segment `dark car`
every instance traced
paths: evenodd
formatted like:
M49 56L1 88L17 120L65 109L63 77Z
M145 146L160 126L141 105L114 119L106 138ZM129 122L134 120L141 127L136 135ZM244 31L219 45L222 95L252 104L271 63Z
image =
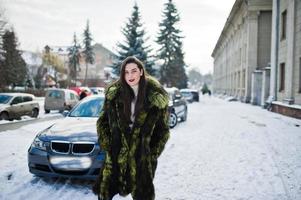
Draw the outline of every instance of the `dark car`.
M27 115L32 117L37 118L39 114L39 103L35 100L35 96L31 94L25 93L0 93L0 120L7 120L20 119L22 116Z
M87 179L95 179L99 173L99 171L102 166L105 156L98 142L98 138L96 128L96 122L99 116L100 111L103 105L104 96L88 96L80 102L72 109L70 113L66 112L66 117L62 120L54 124L37 134L28 151L28 161L29 171L37 176L54 177L78 178Z
M179 119L182 121L186 121L187 119L188 110L187 107L187 102L183 96L180 92L178 88L173 87L171 88L165 88L169 95L169 111L170 115L169 124L170 128L172 128L176 126Z
M198 90L190 89L181 89L180 91L184 96L189 97L189 101L192 102L194 101L199 102L199 94ZM191 94L192 98L191 100L191 98L189 94Z
M188 91L182 91L180 90L181 93L188 103L192 103L194 101L194 97L192 93Z

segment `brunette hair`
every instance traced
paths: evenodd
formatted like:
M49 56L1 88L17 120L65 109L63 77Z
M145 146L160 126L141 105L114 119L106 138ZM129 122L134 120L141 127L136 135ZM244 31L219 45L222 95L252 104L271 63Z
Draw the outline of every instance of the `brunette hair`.
M124 104L124 114L125 118L128 123L131 123L131 117L130 119L131 113L131 103L135 96L133 89L128 85L125 79L125 69L127 64L134 63L138 66L139 70L143 72L138 84L139 84L139 86L136 103L135 107L134 116L136 117L139 112L143 106L145 102L145 98L146 82L146 72L143 64L139 59L134 56L129 56L122 62L121 67L120 76L119 80L122 88L121 97Z

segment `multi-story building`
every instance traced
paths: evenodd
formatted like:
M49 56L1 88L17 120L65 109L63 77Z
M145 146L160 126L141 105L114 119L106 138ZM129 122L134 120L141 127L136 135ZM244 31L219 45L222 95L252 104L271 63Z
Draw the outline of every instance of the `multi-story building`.
M273 111L299 118L301 118L301 0L236 0L212 54L214 61L214 92L234 96L243 101L269 107Z
M87 64L86 66L85 60L83 54L81 57L79 67L77 73L77 85L81 85L84 84L84 80L86 75L86 70L87 72L87 85L90 86L104 86L107 79L110 78L105 69L111 65L112 65L113 61L115 58L115 54L113 53L102 45L97 43L93 46L93 51L95 55L95 62L92 64ZM63 62L64 63L64 67L67 73L69 72L68 61L68 46L50 46L50 52L55 54L59 56Z
M265 94L262 94L262 88L266 88L263 77L263 73L269 66L270 60L271 38L272 8L272 0L236 0L215 47L212 53L212 57L214 58L214 80L213 85L215 93L222 93L228 95L234 96L245 102L251 102L254 104L260 104L262 95L268 96L268 89Z
M272 111L273 111L299 118L301 118L301 0L273 0L273 23L272 30L271 75L270 100L272 104Z

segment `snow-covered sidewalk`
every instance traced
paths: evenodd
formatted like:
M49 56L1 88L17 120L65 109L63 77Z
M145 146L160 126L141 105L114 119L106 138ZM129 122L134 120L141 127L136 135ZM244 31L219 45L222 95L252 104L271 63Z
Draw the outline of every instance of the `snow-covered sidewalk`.
M180 123L171 132L171 137L166 146L165 150L160 158L155 179L156 195L156 200L240 200L244 199L261 200L283 199L292 200L301 200L301 120L290 118L264 110L259 107L237 102L230 102L212 97L201 96L199 103L189 104L188 122ZM53 122L49 121L25 126L17 130L12 131L0 132L0 160L0 199L6 200L15 199L45 199L62 200L77 199L84 200L97 199L90 190L91 182L87 182L64 180L44 180L33 176L28 172L27 163L27 150L37 132ZM119 200L132 198L128 196L127 198L113 198Z

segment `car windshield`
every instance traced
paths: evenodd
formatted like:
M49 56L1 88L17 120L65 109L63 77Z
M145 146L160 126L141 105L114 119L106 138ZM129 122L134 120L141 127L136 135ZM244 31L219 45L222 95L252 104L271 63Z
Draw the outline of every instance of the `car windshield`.
M5 104L9 102L9 101L12 97L13 96L5 95L0 95L0 104Z
M184 97L189 97L193 95L189 92L181 92Z
M100 112L104 102L104 98L98 97L96 98L91 98L80 102L71 112L69 116L70 117L99 117Z

